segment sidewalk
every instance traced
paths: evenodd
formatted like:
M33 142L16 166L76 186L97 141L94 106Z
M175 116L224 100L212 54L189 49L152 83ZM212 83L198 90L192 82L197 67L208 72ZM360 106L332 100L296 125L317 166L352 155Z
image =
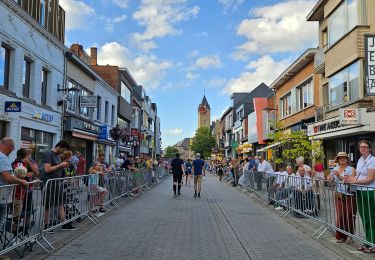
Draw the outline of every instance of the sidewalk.
M184 186L182 190L183 195L177 199L173 199L171 178L122 209L117 210L113 215L105 219L101 223L84 233L78 238L72 241L49 257L48 259L165 259L269 259L273 258L300 259L343 259L343 256L338 255L296 229L256 203L250 201L244 196L232 190L212 176L208 176L203 186L202 198L193 198L193 189Z

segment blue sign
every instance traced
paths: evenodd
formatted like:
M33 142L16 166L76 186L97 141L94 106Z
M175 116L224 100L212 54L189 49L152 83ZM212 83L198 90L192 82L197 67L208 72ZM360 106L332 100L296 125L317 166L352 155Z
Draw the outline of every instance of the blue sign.
M43 113L37 112L36 111L33 115L33 119L34 118L47 122L52 122L53 120L53 115L42 112Z
M18 102L12 101L5 101L5 112L21 112L21 102L17 101Z
M100 133L98 139L104 140L108 140L108 133L109 135L108 126L106 125L101 125L103 126L99 126Z

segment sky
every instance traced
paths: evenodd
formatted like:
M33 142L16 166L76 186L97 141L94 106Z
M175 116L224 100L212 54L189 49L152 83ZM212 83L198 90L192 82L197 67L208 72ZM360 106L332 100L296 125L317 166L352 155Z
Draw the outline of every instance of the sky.
M211 120L219 119L224 110L231 105L230 95L234 92L249 92L263 82L268 85L308 48L318 46L318 24L314 22L307 22L306 17L318 0L60 0L60 5L66 10L66 36L65 43L68 47L74 43L79 43L89 52L90 47L98 47L98 64L103 65L109 64L128 68L137 83L145 88L146 92L157 105L158 115L161 119L162 147L175 144L187 137L193 137L198 123L197 109L204 92L211 107Z

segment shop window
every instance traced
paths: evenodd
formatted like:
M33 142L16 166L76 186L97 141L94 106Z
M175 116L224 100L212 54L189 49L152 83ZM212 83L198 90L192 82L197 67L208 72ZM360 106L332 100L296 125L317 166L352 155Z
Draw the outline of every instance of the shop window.
M51 133L41 131L28 128L22 127L21 132L21 146L22 148L31 149L32 151L32 160L33 158L41 169L42 166L42 161L44 153L51 149L52 148L53 138L53 134Z
M359 94L360 80L359 82L360 72L359 61L358 61L329 78L329 97L331 106L336 106L348 102L352 101L359 98Z
M49 74L47 70L43 68L42 71L41 80L41 104L43 105L47 105L47 98L48 80L48 74Z
M8 49L5 45L1 45L0 48L0 87L6 88L7 89L9 85L9 81L10 65L10 49Z
M22 76L23 81L22 82L23 86L22 91L23 97L25 97L29 98L30 96L30 79L31 65L31 61L29 60L26 57L24 58Z
M354 28L355 26L359 24L359 14L358 16L359 9L358 7L362 0L344 0L344 2L332 13L328 19L328 33L329 31L328 37L329 45L332 45L348 32Z

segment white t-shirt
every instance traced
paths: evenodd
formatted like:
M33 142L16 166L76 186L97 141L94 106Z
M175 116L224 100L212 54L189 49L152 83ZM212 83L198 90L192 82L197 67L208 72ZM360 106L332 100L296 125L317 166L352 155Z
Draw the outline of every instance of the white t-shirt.
M274 173L274 169L273 171L272 167L268 161L265 160L259 165L258 170L258 171L265 172L269 174L270 173Z
M366 179L368 176L368 170L371 169L375 169L375 158L374 156L370 154L367 158L363 158L363 156L360 158L357 164L356 172L357 176L356 178L359 180ZM370 188L361 187L357 187L357 190L373 190L375 187L375 181L373 181L373 182L367 185L362 185L368 187Z
M282 185L282 182L283 184L286 180L288 175L289 174L285 171L281 172L278 172L277 178L276 180L276 184Z

